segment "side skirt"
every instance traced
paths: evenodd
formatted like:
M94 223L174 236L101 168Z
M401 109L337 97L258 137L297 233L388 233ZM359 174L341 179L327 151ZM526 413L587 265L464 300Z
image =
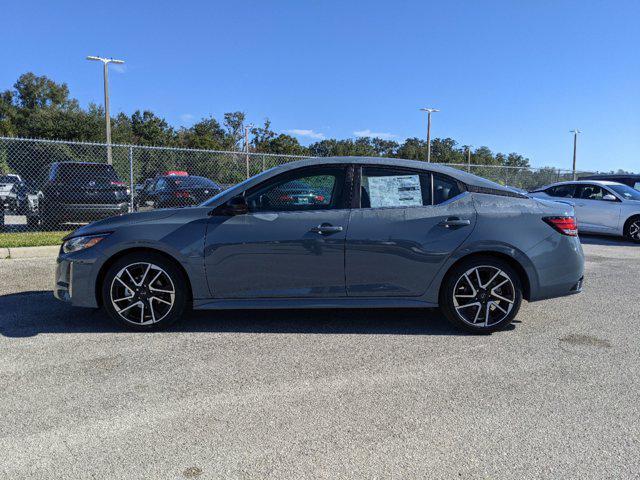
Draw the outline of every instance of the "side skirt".
M202 299L193 301L193 310L243 309L294 309L349 308L436 308L439 304L427 302L414 298L391 297L377 298L358 298L347 297L343 298L276 298L244 299Z

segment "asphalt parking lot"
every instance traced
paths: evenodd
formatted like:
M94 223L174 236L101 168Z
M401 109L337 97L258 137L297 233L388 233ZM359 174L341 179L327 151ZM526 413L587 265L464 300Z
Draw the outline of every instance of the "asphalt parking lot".
M53 261L49 259L0 260L0 471L2 478L460 478L637 478L640 471L640 305L639 298L640 246L595 237L582 239L587 257L585 286L582 295L525 305L512 329L488 336L468 336L451 328L437 311L401 310L294 311L195 313L168 333L142 334L119 331L101 312L71 308L52 299Z

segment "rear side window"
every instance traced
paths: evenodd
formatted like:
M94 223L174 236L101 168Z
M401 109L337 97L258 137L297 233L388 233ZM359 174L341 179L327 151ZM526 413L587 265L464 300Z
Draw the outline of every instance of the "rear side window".
M554 197L573 198L575 189L575 185L561 185L549 188L545 192L549 195Z
M380 208L422 206L431 205L431 175L427 172L391 168L375 167L362 167L360 202L361 208Z
M433 191L434 199L434 205L440 204L460 194L461 190L457 181L449 177L438 175L434 175L434 187Z

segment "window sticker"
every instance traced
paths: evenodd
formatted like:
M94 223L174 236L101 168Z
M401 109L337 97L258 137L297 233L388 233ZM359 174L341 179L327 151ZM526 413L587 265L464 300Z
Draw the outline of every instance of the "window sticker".
M405 175L401 176L390 176L368 177L367 179L371 208L406 206L422 206L423 202L419 175Z

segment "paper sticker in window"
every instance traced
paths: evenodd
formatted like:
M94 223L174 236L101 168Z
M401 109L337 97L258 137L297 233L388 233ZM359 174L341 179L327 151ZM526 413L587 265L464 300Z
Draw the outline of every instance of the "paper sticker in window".
M402 176L386 176L368 177L367 179L371 208L382 207L413 206L423 206L421 187L419 175L404 175Z

